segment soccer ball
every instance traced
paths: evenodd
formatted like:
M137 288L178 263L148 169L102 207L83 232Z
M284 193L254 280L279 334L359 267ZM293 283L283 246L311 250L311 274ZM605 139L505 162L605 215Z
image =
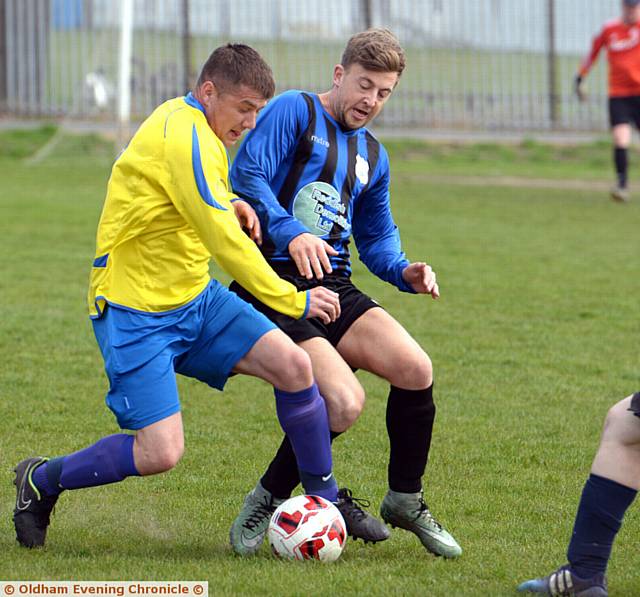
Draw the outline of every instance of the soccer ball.
M343 551L347 535L345 522L339 510L330 502L318 496L308 495L300 495L287 500L276 509L270 521L268 529L268 539L273 553L279 557L298 560L315 559L325 562L337 561Z

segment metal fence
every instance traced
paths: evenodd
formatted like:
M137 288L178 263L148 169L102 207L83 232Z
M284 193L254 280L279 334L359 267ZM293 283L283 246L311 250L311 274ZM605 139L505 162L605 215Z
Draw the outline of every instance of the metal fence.
M296 88L322 92L330 85L332 70L349 35L370 25L388 27L396 33L407 52L408 65L394 96L381 115L381 124L395 127L491 130L605 130L606 75L602 60L589 78L590 101L580 105L572 95L572 79L582 56L588 52L591 39L605 21L620 12L620 0L602 0L578 3L573 0L291 0L134 0L133 52L128 80L134 118L142 118L163 100L184 93L194 81L199 68L213 48L226 41L241 41L255 46L273 67L279 89ZM114 120L122 88L118 87L120 28L123 0L0 0L0 112L12 115Z

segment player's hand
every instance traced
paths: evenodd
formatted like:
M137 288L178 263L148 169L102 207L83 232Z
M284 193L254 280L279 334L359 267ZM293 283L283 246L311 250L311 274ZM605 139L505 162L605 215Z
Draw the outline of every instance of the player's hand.
M320 280L324 277L323 269L328 273L332 273L332 269L328 255L338 255L337 251L322 239L310 233L304 233L295 237L288 245L288 250L298 269L299 273L307 279L312 279L314 276Z
M242 228L248 230L251 239L259 245L262 244L261 228L259 219L255 211L248 203L243 200L237 200L232 203L236 217L238 220Z
M414 289L417 293L424 294L430 294L433 299L437 299L440 295L435 273L430 266L422 262L416 262L409 265L403 270L402 275L404 281Z
M339 298L338 294L322 286L313 287L309 292L310 300L307 318L317 317L326 324L333 322L339 317L341 312Z
M576 75L574 79L574 91L577 97L580 102L584 102L587 96L583 84L583 79L580 75Z

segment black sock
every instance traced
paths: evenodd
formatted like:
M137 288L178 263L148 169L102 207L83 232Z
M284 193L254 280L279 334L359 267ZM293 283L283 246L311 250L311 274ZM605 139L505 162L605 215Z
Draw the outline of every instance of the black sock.
M263 487L277 498L281 499L285 499L289 497L296 486L300 483L300 479L296 457L288 437L285 435L281 444L277 452L260 481ZM342 433L336 432L330 431L331 442Z
M621 188L626 188L627 184L628 158L628 151L626 148L614 147L614 161L616 170L618 185Z
M390 443L390 457L388 471L390 490L406 493L418 493L422 487L422 477L426 468L436 410L432 395L433 384L425 390L408 390L391 386L386 411L386 422Z

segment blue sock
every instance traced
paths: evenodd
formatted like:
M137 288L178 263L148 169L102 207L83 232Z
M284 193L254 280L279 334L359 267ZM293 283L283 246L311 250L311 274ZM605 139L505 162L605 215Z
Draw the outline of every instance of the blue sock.
M591 474L584 487L576 518L567 556L573 572L580 578L590 578L599 573L605 573L615 537L621 526L624 514L635 498L637 491L612 480Z
M90 447L62 457L52 459L37 468L33 474L33 481L37 488L47 495L57 495L66 489L74 489L104 485L120 481L129 476L135 476L140 475L135 467L133 455L133 445L135 436L126 434L117 434L103 438Z
M293 393L275 389L277 415L283 430L288 436L296 456L301 481L306 493L320 496L333 502L337 500L337 485L332 470L331 444L327 412L325 404L315 383L310 388Z

